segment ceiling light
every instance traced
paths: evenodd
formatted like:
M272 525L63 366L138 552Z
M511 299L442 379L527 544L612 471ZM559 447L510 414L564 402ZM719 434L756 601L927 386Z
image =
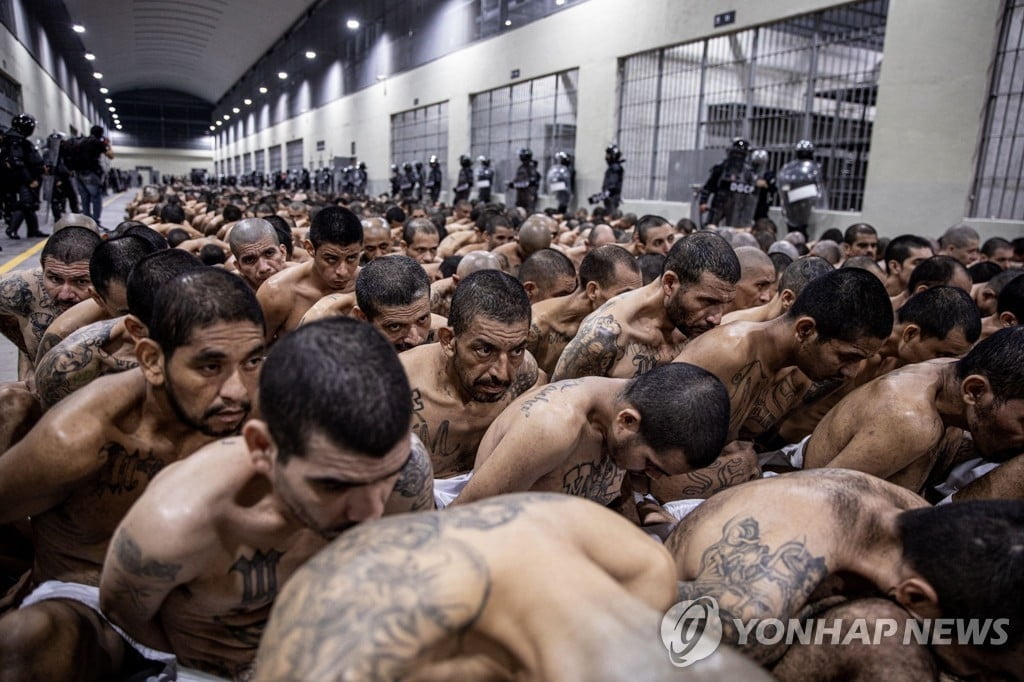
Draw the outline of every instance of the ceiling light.
M305 57L310 60L315 59L317 55L316 51L308 50L305 53Z
M268 89L264 86L260 86L259 89L260 94L266 94L268 91Z
M288 78L288 76L287 72L281 71L277 73L277 75L279 79L284 80Z
M216 125L213 125L209 126L209 128L211 131L215 130Z
M83 33L86 31L85 27L79 24L75 24L72 26L72 30L77 33Z
M94 72L93 75L94 78L98 80L103 78L103 74L99 72Z
M561 6L565 4L565 0L555 0L555 5L557 6Z
M116 112L116 108L112 106L111 106L107 109L111 112Z
M224 114L223 116L223 120L228 120L230 119L230 115L228 114Z
M245 98L243 101L244 104L248 106L252 104L252 100L248 98Z
M216 126L221 126L223 125L223 121L218 120L217 122L216 120Z
M346 23L347 28L351 30L357 30L360 26L360 22L355 19L348 19Z
M233 107L232 110L232 112L236 114L240 112L240 109L237 107Z
M511 20L507 19L506 19L504 23L505 26L508 27L512 25L512 24Z
M98 89L101 94L108 94L109 92L108 88L104 87L102 87Z
M117 130L122 130L122 126L119 124L115 126Z
M105 97L104 102L108 104L112 104L112 99L110 98L106 98Z
M84 58L89 61L93 61L97 58L94 54L87 52L84 54Z

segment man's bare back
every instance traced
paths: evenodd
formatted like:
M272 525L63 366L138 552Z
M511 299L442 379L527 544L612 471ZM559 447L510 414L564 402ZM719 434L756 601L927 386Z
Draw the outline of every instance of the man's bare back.
M333 292L327 287L319 284L314 272L315 261L309 261L298 266L285 269L265 281L257 293L257 297L263 310L267 325L267 341L298 328L305 313L324 296ZM355 288L353 279L350 291Z

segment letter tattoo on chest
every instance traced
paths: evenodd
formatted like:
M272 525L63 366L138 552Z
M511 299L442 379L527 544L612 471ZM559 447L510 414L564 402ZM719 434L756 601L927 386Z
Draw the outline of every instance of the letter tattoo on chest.
M144 487L166 464L164 460L154 455L152 449L145 455L138 449L131 453L121 444L113 441L105 444L100 450L100 455L105 459L105 463L99 474L99 480L94 492L95 497L102 498L105 493L116 495L135 492L140 486Z
M274 549L270 549L265 553L261 550L256 550L251 557L240 556L230 568L228 572L237 572L242 576L243 586L242 605L252 605L272 601L278 593L277 566L283 553Z
M619 490L615 489L615 484L621 480L621 471L607 455L598 462L585 462L577 465L568 470L563 477L563 491L567 494L584 498L604 504L618 496Z

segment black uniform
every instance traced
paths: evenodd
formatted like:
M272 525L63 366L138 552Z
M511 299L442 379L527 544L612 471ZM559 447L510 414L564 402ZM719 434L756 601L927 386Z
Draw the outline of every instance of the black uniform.
M454 188L454 201L468 200L473 181L473 173L472 166L461 166L458 177L457 184Z
M533 161L529 160L521 163L517 170L515 178L511 185L516 191L516 206L525 208L528 213L532 213L536 202L540 180L540 176Z
M424 187L430 199L431 203L437 203L441 189L442 183L442 174L439 166L431 166L427 172Z
M2 159L2 183L4 198L4 212L7 225L6 233L8 237L16 239L22 222L26 223L29 237L41 236L36 213L39 207L38 182L43 174L44 166L42 159L35 147L22 135L13 129L6 130L0 143L0 159ZM32 187L32 183L37 183L37 187Z
M621 162L617 160L609 163L605 172L602 185L602 193L604 196L604 205L609 212L616 210L621 203L621 199L624 177L624 169Z

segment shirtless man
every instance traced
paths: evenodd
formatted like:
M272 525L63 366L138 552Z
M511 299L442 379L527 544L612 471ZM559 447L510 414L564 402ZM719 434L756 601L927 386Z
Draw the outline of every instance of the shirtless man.
M400 245L406 255L423 265L435 263L440 239L436 226L427 218L411 218L404 224Z
M909 277L907 288L899 295L892 298L893 309L899 309L911 296L924 290L936 286L953 286L963 290L970 296L972 289L972 283L970 275L965 267L957 260L948 256L936 256L925 260L916 267Z
M866 223L857 223L849 226L845 231L842 245L843 261L858 256L869 256L873 260L877 260L878 239L877 232L874 227Z
M907 289L910 276L914 269L923 262L934 255L930 241L916 235L901 235L891 240L885 250L884 259L887 273L886 288L890 296L895 297Z
M722 319L722 325L737 321L762 322L777 318L787 312L808 282L816 277L833 272L835 268L822 258L808 256L794 261L788 265L779 278L778 291L767 304L727 313Z
M302 325L321 319L339 316L349 316L369 322L391 341L396 351L401 352L420 345L436 341L436 330L448 324L445 318L430 313L430 281L422 265L407 256L391 255L374 261L361 269L356 281L355 293L346 294L332 294L323 298L308 311L302 320Z
M996 314L998 297L1005 286L1018 277L1024 275L1024 269L1016 268L1010 268L994 275L986 282L975 283L972 288L972 296L982 316L987 317Z
M281 244L277 233L272 224L261 218L250 218L239 221L233 225L227 239L239 275L255 291L259 289L261 284L284 268L287 254L285 247Z
M510 406L492 424L479 445L473 475L455 503L461 504L505 493L525 491L560 492L607 505L619 497L626 473L641 479L677 475L710 465L725 445L729 411L729 399L721 382L708 372L691 365L678 363L657 368L634 379L585 378L561 381L527 393ZM641 490L646 490L647 482L642 480Z
M454 295L447 327L438 330L439 343L423 345L400 355L412 389L413 429L430 451L436 477L445 478L471 471L480 440L493 420L518 396L543 379L526 348L531 315L529 303L521 284L510 276L495 270L483 270L472 274L461 282Z
M595 311L584 320L574 338L566 347L557 364L552 380L592 376L630 378L672 361L689 340L719 324L725 308L735 296L735 285L740 276L740 267L734 251L724 239L710 232L699 232L676 241L666 260L661 278L637 290L621 295Z
M779 429L782 440L787 443L795 443L810 434L828 411L853 390L904 365L940 358L956 358L965 354L978 339L981 331L981 320L971 298L958 288L941 286L931 288L913 296L896 313L896 322L889 337L874 356L861 363L855 375L840 381L812 382L804 376L791 378L795 396L800 399Z
M15 317L20 328L20 337L10 339L32 360L36 357L39 344L46 329L61 314L74 305L90 297L89 261L92 253L102 240L96 233L82 227L68 227L56 233L48 239L40 255L41 269L15 271L0 277L0 315ZM26 379L31 372L23 367L21 378Z
M1024 323L1024 275L1015 278L1002 288L996 302L996 313L982 320L982 338L987 338L1000 329L1019 325Z
M319 211L313 220L305 246L313 260L282 271L268 279L260 288L258 296L267 324L267 343L297 327L306 311L326 294L341 292L345 293L353 291L357 274L363 239L362 225L352 212L342 207L330 206Z
M105 614L134 639L158 650L172 652L184 665L236 679L249 676L258 643L277 592L296 569L346 529L379 516L433 508L432 478L429 456L410 430L411 404L397 397L408 395L408 382L393 350L369 325L345 318L334 318L301 327L274 346L260 373L260 413L263 419L246 422L242 436L219 441L164 469L128 513L115 533L103 570L99 597Z
M1019 563L1019 556L1005 549L1024 543L1024 502L992 501L930 508L915 495L876 478L853 471L834 469L799 472L752 482L721 493L703 503L677 526L665 544L676 562L680 599L716 598L725 642L738 642L734 618L751 625L758 619L804 617L818 600L830 594L824 578L855 577L895 604L881 602L883 613L921 618L1009 618L1008 644L988 650L952 646L920 647L872 647L866 656L839 646L796 679L932 679L932 654L952 673L966 677L982 670L1018 677L1022 662L1019 598L1024 574L1010 567ZM758 645L753 638L740 650L764 665L774 664L785 651L785 645Z
M350 530L301 568L285 587L269 621L257 658L257 679L425 679L672 680L680 678L657 634L656 625L675 598L672 564L664 549L615 513L588 502L566 496L533 493L492 498L454 510L383 519ZM696 679L760 679L753 667L725 648L686 671Z
M1024 448L1024 338L1024 326L1001 330L980 343L959 361L937 360L906 366L855 390L838 403L816 427L804 449L804 468L837 467L867 472L914 492L921 492L933 471L942 475L954 461L966 430L971 434L976 448L988 461L1004 461Z
M450 309L451 299L459 282L474 272L487 269L502 270L502 260L493 253L486 251L473 251L461 257L455 273L451 277L431 282L431 312L442 317L447 317Z
M768 304L771 300L773 295L772 288L776 281L776 275L774 265L768 255L759 248L748 246L742 246L734 249L740 264L741 276L736 285L736 296L728 307L728 312L734 312Z
M519 228L516 240L507 243L492 249L495 254L504 257L507 261L506 271L514 276L518 275L519 269L525 259L537 251L551 247L551 223L555 222L544 214L534 214L526 219Z
M975 229L965 224L958 224L947 229L939 239L940 253L954 258L966 267L977 261L980 257L979 247L980 243L980 236Z
M560 252L549 248L540 250L530 255L523 263L519 271L518 278L523 284L531 304L535 304L551 298L569 295L577 289L577 278L575 266L571 260Z
M14 679L75 679L84 670L97 677L118 676L128 647L98 612L98 585L102 563L115 528L155 474L167 464L183 458L213 440L236 432L248 416L264 351L263 316L252 292L238 277L218 269L208 268L179 275L158 294L148 338L137 342L138 369L99 379L49 411L27 436L0 457L0 524L31 517L35 550L32 584L37 589L14 611L0 619L0 670Z
M100 243L93 252L89 264L90 297L76 304L56 318L48 327L39 344L36 359L37 364L47 352L75 331L98 322L122 316L128 314L126 283L131 269L141 258L154 251L153 247L143 239L133 236L125 236Z
M633 238L628 250L635 255L649 254L653 253L666 255L669 251L676 237L675 227L666 219L657 215L644 215L638 219L633 232Z
M58 344L39 360L35 373L35 391L44 409L48 409L61 400L98 377L137 368L138 363L135 353L136 340L148 335L148 326L151 322L155 296L162 286L181 273L202 267L202 263L194 256L178 249L164 249L141 259L132 269L127 281L128 314L91 324L74 332Z
M584 258L579 269L580 287L568 295L548 299L533 306L532 319L528 349L537 361L539 367L548 374L552 373L563 350L576 334L584 318L615 296L642 287L641 277L636 260L624 248L614 245L607 245L590 250Z
M363 249L361 261L364 265L382 256L388 255L391 251L391 234L386 222L383 218L375 217L362 219L363 233Z

